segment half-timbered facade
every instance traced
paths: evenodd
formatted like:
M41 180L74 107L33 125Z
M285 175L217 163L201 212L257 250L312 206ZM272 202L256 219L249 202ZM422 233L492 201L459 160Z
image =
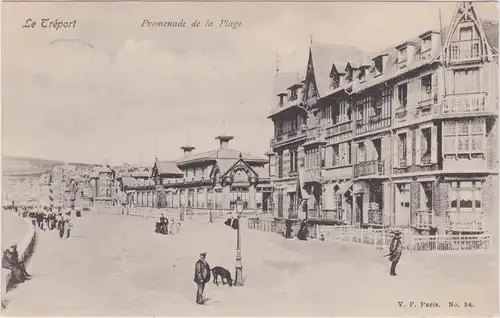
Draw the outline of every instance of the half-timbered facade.
M498 163L497 144L498 89L498 21L480 21L471 2L459 3L453 18L448 27L439 31L427 31L413 38L370 55L357 56L351 53L345 60L335 58L334 54L345 50L333 47L327 66L323 71L316 71L317 63L311 46L302 102L307 119L303 128L308 134L303 144L305 163L304 175L301 187L314 196L306 200L308 219L320 218L361 227L378 227L395 226L410 228L419 233L482 232L486 230L486 223L497 224ZM279 121L273 118L275 126Z

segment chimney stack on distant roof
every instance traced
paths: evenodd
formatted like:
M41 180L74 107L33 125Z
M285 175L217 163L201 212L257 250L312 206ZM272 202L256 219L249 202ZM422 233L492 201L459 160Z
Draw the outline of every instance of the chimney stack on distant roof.
M233 136L225 135L220 135L215 138L216 140L217 138L220 142L220 149L228 149L228 147L229 141L233 139L234 138Z
M180 148L182 149L184 153L184 157L186 157L191 154L192 150L196 149L195 148L195 147L189 145L185 145Z

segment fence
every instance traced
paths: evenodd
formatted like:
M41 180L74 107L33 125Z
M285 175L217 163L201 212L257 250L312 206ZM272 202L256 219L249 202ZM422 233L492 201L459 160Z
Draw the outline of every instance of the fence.
M404 250L415 251L460 251L487 250L491 248L492 243L491 236L487 234L475 235L418 235L407 232L400 235ZM334 240L371 245L379 249L388 249L393 236L388 229L361 229L350 226L339 226L309 225L309 237L319 237L323 236L325 240ZM282 234L285 228L285 224L283 220L261 220L254 218L249 218L248 223L248 228L261 231ZM293 232L296 233L298 229L298 223L294 223L292 227Z
M488 250L491 246L491 236L487 234L475 235L438 235L434 236L422 235L415 235L408 233L401 236L404 249L412 251L453 251ZM324 235L325 239L330 239L372 245L378 248L388 247L392 239L392 235L388 230L380 229L367 229L341 228L329 226L318 226L318 236Z

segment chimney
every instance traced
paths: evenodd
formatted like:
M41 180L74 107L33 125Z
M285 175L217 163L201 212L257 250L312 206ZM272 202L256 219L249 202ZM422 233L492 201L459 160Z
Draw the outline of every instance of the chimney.
M195 147L189 145L185 145L180 148L182 149L184 153L184 157L186 157L190 155L193 149L194 151Z
M218 139L220 142L220 149L228 149L228 145L230 140L231 140L235 137L226 135L221 135L219 136L218 136L214 139Z

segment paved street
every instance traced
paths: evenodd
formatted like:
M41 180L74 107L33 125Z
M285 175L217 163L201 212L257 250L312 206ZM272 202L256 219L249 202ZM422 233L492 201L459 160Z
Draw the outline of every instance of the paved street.
M286 240L274 234L259 232L243 228L242 241L245 287L218 287L210 283L206 286L207 306L195 305L195 285L192 281L195 261L202 250L208 252L207 259L211 266L223 265L234 274L235 232L221 223L211 224L193 221L183 225L180 235L164 236L154 233L154 220L108 214L91 214L82 219L76 219L71 240L60 240L56 232L41 232L37 249L28 269L35 278L8 293L7 316L89 316L93 315L162 316L200 315L237 316L265 315L269 316L354 315L360 316L391 315L493 315L497 298L495 256L486 253L445 255L417 254L404 253L396 277L389 277L389 261L380 257L386 253L366 246L330 242ZM474 308L448 308L448 301L456 301L462 307L464 302L472 302ZM439 302L442 308L420 308L420 301ZM408 309L409 301L414 301L417 307ZM405 301L406 308L400 307L397 301Z

